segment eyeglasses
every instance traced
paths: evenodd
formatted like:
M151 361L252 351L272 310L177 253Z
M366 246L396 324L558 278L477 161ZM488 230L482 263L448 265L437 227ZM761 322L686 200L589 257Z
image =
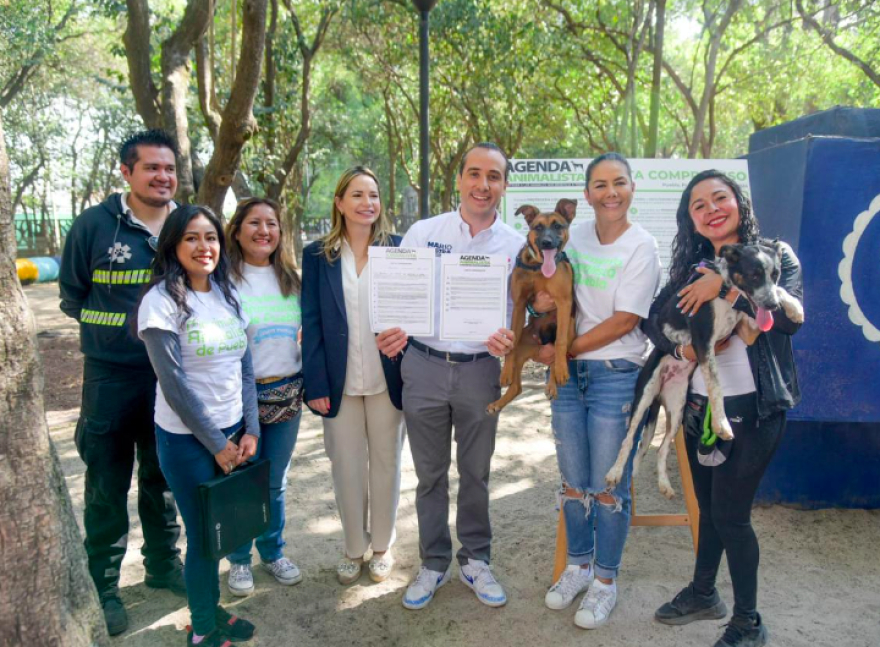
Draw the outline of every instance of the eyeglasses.
M158 247L159 237L157 236L150 236L147 240L148 244L153 251L156 252L158 251Z

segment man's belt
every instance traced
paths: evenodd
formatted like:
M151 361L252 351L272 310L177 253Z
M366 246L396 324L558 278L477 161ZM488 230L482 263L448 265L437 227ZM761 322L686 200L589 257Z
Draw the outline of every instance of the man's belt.
M490 353L484 352L473 354L447 352L437 350L413 339L408 343L415 348L431 356L446 360L451 363L465 363L472 362L493 356Z

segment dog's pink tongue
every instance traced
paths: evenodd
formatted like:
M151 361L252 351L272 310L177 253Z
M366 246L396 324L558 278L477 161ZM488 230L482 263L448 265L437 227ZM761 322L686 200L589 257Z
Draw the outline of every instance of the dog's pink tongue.
M756 322L759 328L764 332L768 332L773 327L774 319L771 311L763 308L758 308L756 315Z
M545 277L550 278L555 274L556 268L556 263L555 259L557 252L557 248L552 248L554 249L542 250L543 254L542 273Z

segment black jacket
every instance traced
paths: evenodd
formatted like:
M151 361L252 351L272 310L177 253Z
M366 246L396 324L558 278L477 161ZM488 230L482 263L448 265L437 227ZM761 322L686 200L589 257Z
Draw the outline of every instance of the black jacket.
M129 321L144 285L150 280L152 263L155 253L149 245L150 231L133 221L122 211L121 194L111 194L103 203L86 210L75 219L65 241L59 276L61 311L80 322L81 350L86 357L138 369L150 369L150 364L144 344L134 336Z
M786 411L797 405L801 397L793 355L791 337L800 327L780 311L774 313L774 326L768 333L759 335L756 341L747 351L758 395L758 418L766 418L780 411ZM675 346L662 332L658 320L662 306L684 286L667 284L654 300L647 319L642 322L642 329L656 347L666 354L673 354ZM789 245L782 243L782 267L778 285L803 304L803 281L800 262ZM754 317L755 313L746 299L738 299L733 308Z
M325 397L330 398L330 409L326 417L333 419L338 413L344 389L347 365L348 327L343 290L341 260L329 264L324 254L322 241L317 241L304 248L303 255L302 307L304 402ZM391 403L398 409L402 410L402 381L400 370L402 354L393 360L380 353L380 357ZM391 246L398 247L402 238L392 235Z

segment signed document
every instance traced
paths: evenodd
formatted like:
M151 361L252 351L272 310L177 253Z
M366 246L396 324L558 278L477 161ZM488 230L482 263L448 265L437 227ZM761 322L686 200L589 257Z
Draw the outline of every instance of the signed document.
M368 251L369 266L370 319L372 332L379 333L391 328L399 327L409 335L432 336L434 331L435 251L431 248L403 248L370 246Z
M452 341L485 341L498 329L506 326L508 295L507 289L508 263L506 256L495 255L444 254L441 258L441 310L440 339Z

